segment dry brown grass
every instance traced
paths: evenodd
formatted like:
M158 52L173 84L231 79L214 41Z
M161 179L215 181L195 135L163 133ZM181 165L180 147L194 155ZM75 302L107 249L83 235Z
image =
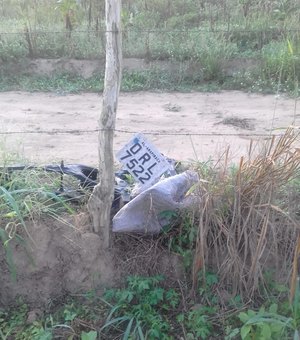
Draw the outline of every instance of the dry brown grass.
M201 184L201 198L198 211L199 215L198 235L193 267L193 277L194 289L197 284L200 270L202 274L208 266L220 277L220 285L234 296L240 294L244 301L251 299L264 291L266 272L273 273L274 280L287 283L291 277L294 250L299 232L300 223L297 217L299 210L300 187L299 180L300 150L293 146L299 137L299 131L290 127L282 137L270 139L258 156L253 156L250 148L248 159L242 158L239 165L236 169L230 169L228 165L228 153L224 153L223 168L215 171L208 171L208 181ZM298 179L298 192L293 192L296 185L292 183Z

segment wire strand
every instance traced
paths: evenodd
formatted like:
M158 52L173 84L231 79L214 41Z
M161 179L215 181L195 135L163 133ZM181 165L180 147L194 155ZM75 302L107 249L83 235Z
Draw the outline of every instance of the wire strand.
M235 136L240 137L238 136L245 137L263 137L280 136L283 134L277 133L278 134L255 133L193 133L178 131L167 132L165 131L135 131L119 129L101 129L95 128L97 129L81 129L83 130L74 129L58 130L60 129L50 130L36 130L14 131L0 131L0 135L31 134L46 134L50 135L61 134L70 134L74 135L89 134L98 132L103 131L113 131L119 133L131 134L133 135L139 133L146 135L165 136Z

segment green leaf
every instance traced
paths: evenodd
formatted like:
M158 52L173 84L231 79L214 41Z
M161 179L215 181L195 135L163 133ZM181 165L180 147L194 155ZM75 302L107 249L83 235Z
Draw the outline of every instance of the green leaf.
M271 339L271 330L269 325L264 323L260 326L262 339L266 340Z
M206 282L208 286L212 286L213 284L217 284L218 282L218 278L215 274L211 273L206 273Z
M73 321L76 317L77 315L78 314L73 311L66 309L65 309L63 313L64 313L65 322L66 321Z
M252 317L250 318L257 316L257 313L256 312L252 310L248 310L248 312L247 312L249 317Z
M131 329L133 324L133 322L135 318L134 317L132 318L131 319L128 324L123 337L123 340L128 340L131 333Z
M271 323L280 324L285 326L291 323L292 319L281 315L264 312L266 313L259 315L259 314L254 316L247 321L247 324L250 325L254 325L260 323Z
M148 282L145 280L144 280L140 282L138 286L138 291L141 292L145 290L149 290L150 288L149 282Z
M81 340L96 340L97 338L97 333L96 331L92 331L86 332L83 331L81 334Z
M138 321L137 328L140 339L141 340L145 340L145 336L144 335L141 327L139 322Z
M159 302L163 300L164 294L164 289L162 288L156 288L150 292L149 293L149 299L146 301L151 305L157 305L158 303Z
M247 337L251 330L251 326L249 325L244 325L241 329L240 335L241 333L241 337L243 340L246 339L247 339Z
M104 330L106 328L110 327L112 325L118 324L122 323L126 321L128 321L131 319L127 316L123 316L121 317L115 318L105 323L104 326L101 327L100 331Z
M133 294L132 292L128 290L123 290L125 291L122 291L120 298L121 301L125 301L129 303L131 302L133 298Z
M191 333L187 333L186 335L186 339L189 340L195 340L195 336Z
M285 325L280 323L272 323L270 324L271 332L274 333L282 333L280 332L284 329Z
M269 308L269 312L272 313L276 314L278 310L278 305L274 303L275 304L272 304Z
M4 243L4 248L6 256L7 263L10 271L11 276L13 281L16 282L17 272L17 270L15 264L13 260L13 253L9 243L8 242L8 237L6 232L1 228L0 229L0 241L2 240L3 245Z
M38 334L38 339L41 340L51 340L52 338L52 333L49 331L42 330L44 331L40 334ZM89 340L88 338L87 340Z
M241 322L246 323L249 319L249 315L247 313L243 312L240 312L238 316Z
M236 337L239 333L240 332L239 328L234 328L236 329L231 330L229 334L225 336L225 340L230 340L236 338Z
M294 54L292 42L288 39L287 38L288 50L289 54L292 55Z
M184 320L184 314L182 313L178 315L177 316L176 318L177 322L182 323Z
M17 216L16 212L14 211L12 211L4 215L5 218L12 218Z
M121 308L121 305L115 305L111 310L107 318L107 322L108 321L112 318L113 314Z
M179 296L177 292L173 289L169 289L166 293L166 300L168 300L171 307L174 308L178 305L179 301Z

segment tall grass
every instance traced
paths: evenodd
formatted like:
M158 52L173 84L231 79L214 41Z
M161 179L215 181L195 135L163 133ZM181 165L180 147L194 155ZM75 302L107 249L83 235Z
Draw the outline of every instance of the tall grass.
M290 127L283 136L277 139L273 138L267 143L259 155L254 156L250 150L248 159L242 158L239 165L233 169L228 166L228 159L226 154L221 170L210 169L209 176L202 186L199 210L198 238L195 253L193 273L196 286L200 269L211 268L218 272L221 287L225 287L234 296L239 295L246 300L266 294L266 273L272 273L274 280L287 284L289 282L297 237L299 233L299 204L300 170L300 154L299 149L294 147L294 143L299 141L299 133Z
M250 87L255 85L257 79L265 88L273 87L272 82L281 83L280 90L288 89L298 94L297 83L299 83L299 48L300 32L297 31L300 15L300 6L298 0L254 1L243 1L233 0L211 1L202 0L197 2L191 0L177 1L160 0L149 3L141 0L134 2L128 0L123 2L122 16L123 36L123 53L125 57L142 58L149 60L172 60L186 63L197 61L202 65L196 72L198 83L210 81L225 82L223 66L225 60L237 58L256 58L258 66L249 76L241 74L233 79L234 87L239 87L239 76L251 83ZM10 0L0 7L2 20L0 24L0 58L3 62L20 60L25 57L36 58L60 58L97 59L105 57L105 41L104 2L67 0L57 1L46 0L42 2L31 0L24 2ZM287 40L294 46L293 57L286 51Z
M134 57L140 56L150 58L174 58L178 60L193 58L196 51L198 57L201 51L197 51L197 45L199 50L213 48L215 44L224 46L234 44L237 52L249 55L255 53L264 46L275 41L284 41L288 35L287 31L298 29L300 6L297 0L285 0L269 2L258 1L254 2L249 1L223 0L219 2L187 0L183 2L163 0L147 3L141 0L134 3L128 0L123 2L122 17L124 49L125 56ZM104 56L105 39L104 4L94 0L88 1L78 1L74 0L52 1L48 0L41 2L30 0L25 2L7 1L0 11L2 19L0 24L1 40L0 58L5 58L11 57L18 58L28 55L34 57L51 57L98 58ZM201 30L204 34L196 34L197 30ZM208 32L216 32L210 36Z
M288 39L284 42L278 42L270 44L264 47L262 53L262 62L263 60L262 69L262 74L265 79L273 79L277 80L279 84L290 83L294 82L295 86L296 93L298 89L298 85L300 78L300 39L292 41Z

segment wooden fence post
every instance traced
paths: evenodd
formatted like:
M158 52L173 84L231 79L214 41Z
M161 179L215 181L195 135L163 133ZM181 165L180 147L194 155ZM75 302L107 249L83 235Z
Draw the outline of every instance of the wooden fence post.
M99 233L102 240L104 248L108 248L110 244L110 212L114 194L114 182L115 178L114 173L113 141L120 86L121 78L122 50L122 33L120 28L121 24L121 0L106 0L106 61L104 87L102 110L99 122L99 183L94 189L88 203L88 209L92 218L94 232Z

